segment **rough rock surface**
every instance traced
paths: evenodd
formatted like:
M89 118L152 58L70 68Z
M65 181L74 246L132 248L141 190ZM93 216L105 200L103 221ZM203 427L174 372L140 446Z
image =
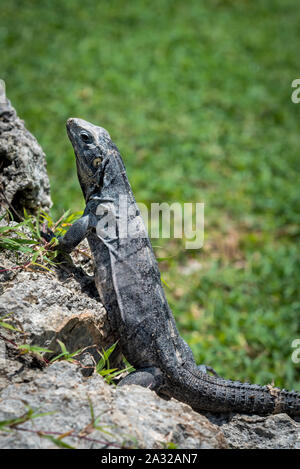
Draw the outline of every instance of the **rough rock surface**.
M296 422L286 414L277 414L266 418L258 416L236 415L227 423L220 427L228 443L230 448L245 449L296 449L300 449L300 424Z
M63 341L69 353L73 353L79 349L87 349L78 358L87 368L82 372L91 373L95 363L99 362L101 349L106 349L116 341L109 326L106 312L99 300L93 277L84 272L82 268L77 267L70 258L68 263L61 264L54 273L45 270L35 271L20 269L15 269L14 254L7 255L0 253L0 317L10 313L10 317L5 320L18 329L22 329L26 336L26 343L51 350L54 353L44 355L48 360L61 352L58 340ZM116 351L114 365L121 365ZM77 253L72 258L78 262ZM24 335L19 334L18 340L23 339ZM88 261L85 268L89 269Z
M65 361L52 364L43 372L37 372L27 383L7 385L1 393L0 421L13 419L24 415L29 407L39 413L51 412L51 414L23 423L11 433L0 433L0 448L52 448L56 445L51 441L42 437L38 432L45 432L55 436L72 430L72 434L62 440L78 448L129 447L138 448L162 448L170 442L184 448L226 448L227 444L222 432L205 417L196 413L183 404L173 401L166 402L159 398L152 391L135 386L119 388L107 385L100 376L96 374L89 378L84 378L77 372L75 366ZM91 425L91 412L90 405L92 405L95 418L100 417L97 424L103 431L94 429Z
M0 100L0 213L2 208L9 208L17 220L23 213L23 208L26 208L29 213L35 213L38 207L45 210L52 205L50 194L50 186L46 168L45 154L35 138L25 127L24 123L17 115L15 110L11 105L9 100L4 101Z

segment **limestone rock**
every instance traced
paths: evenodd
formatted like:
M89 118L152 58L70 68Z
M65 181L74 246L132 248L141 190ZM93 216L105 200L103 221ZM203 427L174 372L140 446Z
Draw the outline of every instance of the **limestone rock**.
M224 421L229 420L220 426L230 448L243 449L300 449L300 424L291 418L286 414L277 414L264 417L254 415L250 416L246 415L235 415L228 419L225 418Z
M56 447L55 443L44 436L56 436L66 432L72 433L62 440L76 448L162 448L173 442L179 448L226 448L227 444L222 432L205 417L193 411L189 407L174 400L164 401L150 390L136 386L115 387L107 385L100 376L96 374L89 378L84 378L77 372L75 366L66 362L58 362L37 373L31 381L20 384L11 384L4 388L0 394L0 421L14 419L23 415L30 409L37 413L52 413L18 425L9 433L0 432L0 448L26 448L31 449ZM92 406L95 418L99 418L97 424L100 429L95 429L91 424L91 408Z
M45 154L35 138L25 127L24 123L17 115L15 110L11 105L8 99L0 102L0 212L9 207L14 217L18 220L23 213L23 208L26 208L29 213L35 213L38 207L46 211L52 204L50 196L50 186L46 168Z
M115 340L107 319L106 311L99 301L98 295L93 278L72 263L60 265L54 272L17 269L13 261L13 256L6 257L5 253L0 253L0 316L11 315L5 320L15 327L22 330L26 336L26 343L52 350L53 354L48 354L44 357L49 359L61 352L58 340L62 341L69 352L73 353L80 349L86 349L86 354L78 357L86 365L88 354L95 365L100 359L102 350L108 348ZM114 366L120 365L120 357L115 353ZM23 340L25 335L17 334L19 342Z

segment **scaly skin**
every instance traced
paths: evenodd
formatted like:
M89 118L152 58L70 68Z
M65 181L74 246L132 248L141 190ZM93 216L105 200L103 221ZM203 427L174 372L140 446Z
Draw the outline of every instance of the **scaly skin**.
M149 387L166 399L173 397L188 404L195 409L216 412L239 412L265 415L273 413L285 412L292 416L300 415L300 394L269 386L261 386L227 380L207 374L206 367L196 365L191 350L179 334L171 311L166 300L156 259L128 180L123 162L117 148L111 140L107 131L80 119L69 119L67 123L67 131L75 152L78 176L86 203L86 208L81 219L74 223L63 238L59 242L59 249L70 253L80 241L87 237L94 259L96 284L101 300L107 311L112 327L117 333L121 349L124 355L137 370L122 380L121 384L137 384ZM127 200L127 214L125 218L127 222L128 235L122 235L123 212L119 209L120 197ZM108 235L105 231L103 221L109 218L115 222L116 231Z

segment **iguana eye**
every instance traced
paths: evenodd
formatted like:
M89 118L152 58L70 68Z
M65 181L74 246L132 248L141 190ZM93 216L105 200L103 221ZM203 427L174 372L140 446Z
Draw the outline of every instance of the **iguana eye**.
M102 158L98 157L99 158L95 158L92 163L95 168L100 166L101 162L102 162Z
M80 136L82 140L86 143L90 142L91 140L91 136L86 132L81 132Z

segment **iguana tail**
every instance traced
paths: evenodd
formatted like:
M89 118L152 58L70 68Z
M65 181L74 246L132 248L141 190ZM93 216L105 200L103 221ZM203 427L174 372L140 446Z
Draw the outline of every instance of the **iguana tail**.
M262 386L217 378L197 370L187 370L182 367L173 375L169 375L170 383L169 385L172 397L189 404L195 410L201 411L222 412L238 412L242 413L263 415L274 414L283 412L293 416L300 416L300 394L294 391L290 392L270 385L266 386Z

